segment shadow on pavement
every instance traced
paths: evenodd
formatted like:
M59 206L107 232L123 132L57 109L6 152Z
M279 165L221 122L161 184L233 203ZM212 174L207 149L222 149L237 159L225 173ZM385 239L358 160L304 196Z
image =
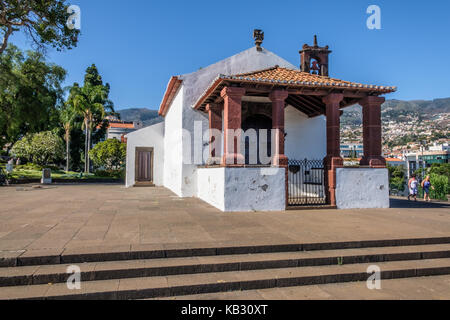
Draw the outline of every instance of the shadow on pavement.
M440 202L425 202L421 200L419 200L416 202L405 199L391 198L390 200L391 208L424 208L428 209L433 208L446 208L450 209L450 203Z

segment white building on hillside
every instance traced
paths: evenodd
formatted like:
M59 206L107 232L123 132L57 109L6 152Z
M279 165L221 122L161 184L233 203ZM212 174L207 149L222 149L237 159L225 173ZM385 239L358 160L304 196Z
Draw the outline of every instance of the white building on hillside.
M435 143L434 145L429 148L429 151L450 151L450 147L449 143L439 144Z
M144 127L143 126L142 122L137 121L131 122L115 120L110 120L106 135L107 139L116 139L120 141L124 141L124 137L128 134L135 131L140 129Z

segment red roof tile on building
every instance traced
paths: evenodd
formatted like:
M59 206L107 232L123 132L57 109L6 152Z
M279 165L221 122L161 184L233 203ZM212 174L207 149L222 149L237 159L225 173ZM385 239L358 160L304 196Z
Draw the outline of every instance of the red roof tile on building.
M110 122L109 127L110 128L118 128L133 129L135 128L134 123L124 123Z
M297 70L290 69L274 66L274 67L254 72L229 76L225 75L219 75L216 79L196 102L193 108L198 108L202 106L207 98L212 93L224 82L231 82L269 84L293 88L310 88L315 89L319 88L324 89L352 89L364 92L382 94L395 92L398 88L390 86L381 86L364 84L337 79L308 73Z
M386 161L391 162L403 162L403 160L396 158L386 158Z
M182 83L182 80L175 76L170 79L170 80L167 87L163 100L160 106L159 113L159 115L164 117L167 113L168 110L176 95L176 94Z

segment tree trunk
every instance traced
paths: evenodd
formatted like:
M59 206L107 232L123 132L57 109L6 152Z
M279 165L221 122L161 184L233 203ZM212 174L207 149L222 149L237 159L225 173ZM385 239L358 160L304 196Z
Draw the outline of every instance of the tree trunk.
M88 156L87 150L88 146L88 128L86 124L85 133L85 160L84 158L85 162L85 167L84 169L85 173L89 173L88 172L87 166L88 160L87 161Z
M90 159L89 154L91 147L91 131L89 127L88 132L88 142L87 159L87 173L90 173Z
M70 130L67 134L66 132L66 172L69 172L70 156Z
M8 40L9 38L12 34L14 30L12 26L11 25L7 25L9 26L6 26L6 31L3 37L3 39L0 45L0 56L5 51L8 45Z
M89 127L88 135L89 133L88 138L88 151L87 155L88 167L88 173L90 173L91 166L90 165L90 155L89 155L91 148L91 130Z

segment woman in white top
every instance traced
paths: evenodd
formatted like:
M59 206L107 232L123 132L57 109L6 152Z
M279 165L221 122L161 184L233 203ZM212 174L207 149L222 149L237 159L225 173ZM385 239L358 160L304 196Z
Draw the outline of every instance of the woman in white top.
M416 175L414 174L409 181L408 185L409 191L408 201L409 199L410 201L412 196L416 202L417 201L418 189L419 183L417 179L416 180Z

